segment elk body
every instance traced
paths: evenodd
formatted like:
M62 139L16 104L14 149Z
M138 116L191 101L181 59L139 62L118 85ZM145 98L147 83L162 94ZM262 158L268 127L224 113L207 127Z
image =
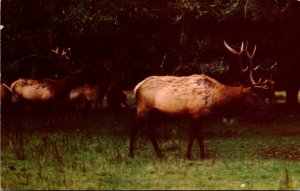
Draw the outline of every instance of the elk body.
M101 87L98 85L94 85L84 84L83 86L77 87L71 90L68 96L69 102L73 105L86 108L89 107L97 109L101 109L102 104L106 91L107 87L106 89Z
M25 121L33 115L37 120L40 120L44 127L54 127L54 116L61 115L63 111L62 107L64 103L63 101L72 88L73 88L81 82L76 76L70 75L60 80L56 80L46 79L41 80L25 79L21 78L12 83L11 87L12 93L12 101L15 106L17 114L24 119L19 121ZM22 126L24 125L19 125L19 130L21 134L22 131Z
M157 155L161 157L162 153L158 145L155 134L155 117L164 115L176 117L185 117L189 118L191 122L190 131L190 135L186 154L187 158L191 159L191 151L194 140L198 139L200 150L200 156L203 160L206 156L204 149L204 139L203 128L201 124L204 119L214 113L228 114L237 112L244 108L247 109L265 109L270 105L265 101L264 96L265 92L269 92L269 88L266 83L259 80L257 83L253 78L253 71L252 62L256 47L251 55L244 47L242 42L241 50L239 55L245 52L249 60L248 66L245 70L241 67L240 76L246 84L245 86L240 83L235 86L227 86L206 75L195 75L178 77L176 76L151 76L145 79L134 88L137 109L136 123L131 133L130 141L129 156L134 158L134 146L137 134L142 124L149 120L148 131L150 140ZM235 53L233 49L225 44L226 48ZM248 70L248 76L244 73Z
M198 139L200 148L201 158L205 158L203 132L201 124L200 126L201 121L214 112L223 111L230 111L234 112L233 107L247 107L255 105L260 106L263 100L255 93L255 88L240 86L236 87L226 86L211 78L205 75L192 75L190 76L179 77L173 76L152 76L147 78L135 87L135 91L137 110L137 117L136 125L132 132L130 140L130 156L134 157L134 143L139 129L142 123L144 123L147 118L149 119L157 113L161 113L173 116L182 116L189 117L192 121L192 125L190 133L190 138L187 150L187 157L191 159L191 150L194 139ZM158 146L155 136L153 124L149 127L150 139L158 156L163 156Z
M50 102L60 98L72 89L76 84L76 78L73 76L68 76L60 80L56 80L46 79L41 80L27 79L21 78L15 81L11 84L12 96L12 100L15 104L16 103L23 101L34 102Z

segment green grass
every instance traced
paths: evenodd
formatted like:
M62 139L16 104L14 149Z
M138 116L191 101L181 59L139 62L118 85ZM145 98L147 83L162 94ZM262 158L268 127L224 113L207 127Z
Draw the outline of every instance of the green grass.
M162 129L158 129L159 142L164 154L164 159L158 159L148 138L141 132L136 144L135 159L128 158L128 152L130 129L134 121L134 110L112 115L108 113L100 114L89 114L84 117L74 117L57 114L52 128L45 128L43 120L29 114L25 119L21 120L23 129L22 142L18 137L18 130L16 120L2 124L1 141L1 188L10 190L21 189L91 189L209 189L233 189L237 190L262 189L300 189L300 114L295 112L284 112L286 115L279 115L274 119L268 122L244 121L239 121L230 125L222 123L221 120L210 120L205 123L205 143L208 155L207 161L198 159L199 151L196 141L193 150L193 160L186 160L185 153L187 142L187 137L186 121L175 121L166 123L169 138L164 138Z

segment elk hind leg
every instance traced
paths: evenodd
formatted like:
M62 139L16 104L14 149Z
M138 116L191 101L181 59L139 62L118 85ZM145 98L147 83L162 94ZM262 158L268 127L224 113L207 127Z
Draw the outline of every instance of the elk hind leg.
M204 134L202 125L200 125L197 129L196 127L197 133L196 132L197 136L197 137L199 145L200 151L200 157L201 159L205 159L206 157L204 147Z
M129 157L134 158L134 146L136 138L136 137L144 119L139 118L137 117L135 124L131 131L130 142L129 153Z
M152 119L150 123L151 124L148 129L148 132L150 140L157 155L157 156L161 158L162 156L163 158L163 155L158 145L156 136L155 131L155 129L154 124Z

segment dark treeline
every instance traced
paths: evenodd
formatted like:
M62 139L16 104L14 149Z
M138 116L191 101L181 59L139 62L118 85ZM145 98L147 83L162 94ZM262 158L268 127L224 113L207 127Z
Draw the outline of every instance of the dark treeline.
M136 0L132 1L112 0L2 0L1 4L1 25L5 27L1 31L1 70L2 82L10 83L20 77L35 78L53 78L54 74L60 78L68 73L68 70L80 69L84 68L91 82L100 77L110 76L111 83L126 89L132 89L136 83L149 75L163 75L171 74L181 61L183 67L179 70L178 75L187 75L195 73L205 73L222 81L222 76L226 71L230 57L223 44L223 40L238 45L243 41L249 41L250 50L256 43L258 47L254 63L259 64L262 72L272 65L276 60L278 64L273 71L277 89L286 90L288 103L292 105L297 102L297 94L300 87L300 60L298 56L300 52L300 2L293 0L214 0L210 1L182 0ZM70 57L71 61L68 67L56 66L57 61L50 50L58 47L66 49L70 48L71 52ZM160 66L165 55L164 65L163 70Z

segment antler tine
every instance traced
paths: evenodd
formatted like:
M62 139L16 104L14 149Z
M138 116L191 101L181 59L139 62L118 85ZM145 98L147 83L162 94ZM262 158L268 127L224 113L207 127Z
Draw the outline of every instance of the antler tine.
M242 42L241 44L240 51L240 55L244 50L244 42Z
M271 70L278 64L276 60L275 63L268 69Z
M269 75L269 79L272 80L273 78L272 71L277 64L277 61L275 61L275 62L272 66L267 69L268 75Z
M163 67L165 62L165 60L167 56L167 55L166 53L163 57L162 61L160 65L160 67L162 70L163 71L164 71Z
M261 66L258 65L254 68L252 69L255 71Z
M257 70L259 67L259 65L258 65L255 67L253 67L253 61L256 50L256 45L255 45L251 55L250 53L249 53L247 49L246 50L246 54L249 60L249 78L252 86L253 85L262 85L261 82L262 79L260 78L257 83L256 81L255 81L253 77L253 71ZM247 40L247 45L246 45L248 48L248 42Z
M57 45L56 49L52 50L51 48L51 51L57 54L58 54L59 51L59 47Z
M238 52L229 46L225 40L223 41L225 46L228 50L234 54L242 55L241 54L243 53L244 49L244 43L243 41L240 48L240 52Z
M262 86L258 85L254 85L253 87L261 89L267 90L271 89L266 85Z
M256 46L255 44L253 51L251 55L251 57L254 57L256 50Z
M265 84L270 80L266 79L264 80L266 81L261 82L261 84Z
M179 60L179 66L176 66L178 67L174 70L175 71L171 73L174 74L179 71L182 66L182 56L180 55L178 56Z
M244 47L244 43L242 40L241 44L239 52L238 52L228 45L226 41L225 40L223 41L225 46L230 52L239 57L239 60L241 60L241 56L244 51L245 51ZM241 61L239 63L240 72L243 73L247 72L247 71L249 68L247 65L245 69L242 65L242 63L240 63Z
M264 84L268 84L266 83L270 80L266 79L264 79L266 80L262 82L262 78L261 77L257 83L258 84L263 85Z
M246 53L249 59L253 59L254 56L256 51L256 46L255 44L252 54L249 53L247 49L246 48Z
M245 68L241 68L241 69L243 73L247 71L249 68L247 65Z
M61 56L63 56L67 54L67 51L65 51L64 48L61 54Z
M241 55L244 50L244 43L243 41L240 48L240 52L238 52L228 45L225 40L223 41L226 48L231 52L236 55Z
M225 40L223 41L225 46L228 50L234 54L238 54L238 52L236 51L227 44Z

